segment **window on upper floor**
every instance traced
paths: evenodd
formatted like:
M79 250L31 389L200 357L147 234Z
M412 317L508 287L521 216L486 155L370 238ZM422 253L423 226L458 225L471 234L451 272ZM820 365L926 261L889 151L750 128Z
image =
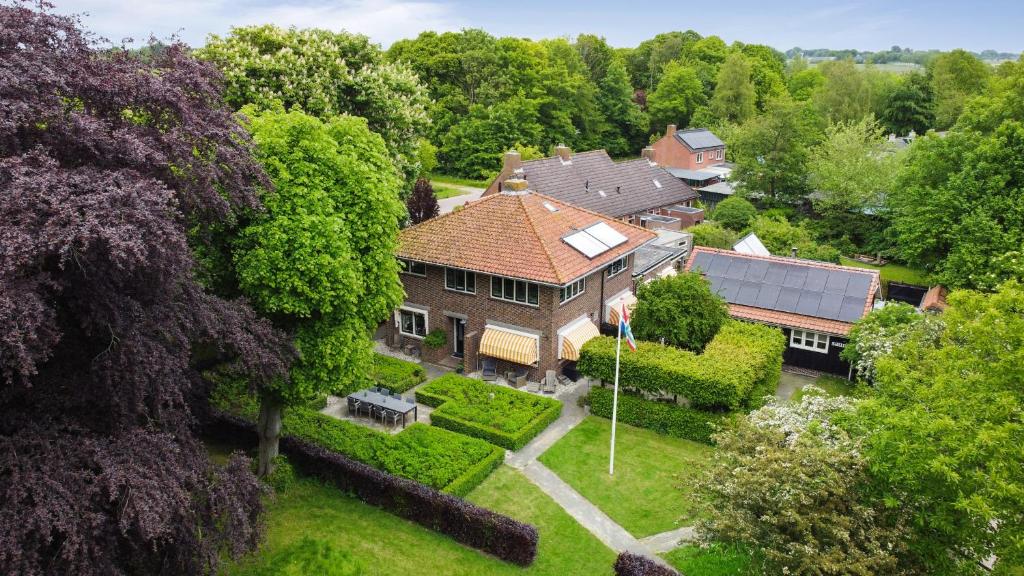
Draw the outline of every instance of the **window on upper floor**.
M560 302L564 303L577 297L585 291L585 282L586 278L584 277L559 289L560 291Z
M698 152L695 159L696 163L702 163L703 161L703 152Z
M399 330L401 334L419 338L425 337L427 333L427 312L406 308L399 309Z
M830 337L828 335L809 331L797 330L795 329L791 331L790 347L813 351L821 353L828 353Z
M445 287L450 290L465 293L472 294L476 293L475 273L470 271L454 268L446 268L445 281Z
M624 256L610 263L607 269L607 275L609 278L613 277L617 275L626 269L628 261L628 256Z
M425 263L406 259L399 259L401 273L424 277L426 276L426 267Z
M718 149L716 152L716 159L718 160L722 160L724 151L723 149Z
M539 302L539 285L531 282L496 276L491 276L491 297L498 299L518 303L536 306Z

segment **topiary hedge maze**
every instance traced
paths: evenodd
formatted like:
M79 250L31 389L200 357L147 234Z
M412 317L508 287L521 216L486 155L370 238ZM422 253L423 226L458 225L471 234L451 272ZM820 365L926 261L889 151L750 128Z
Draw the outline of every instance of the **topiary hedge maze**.
M510 450L519 450L560 416L562 408L560 401L531 394L451 373L438 378L416 391L417 401L436 408L431 414L431 423L436 426L487 441Z
M370 378L378 385L399 393L404 392L410 389L426 380L426 371L424 367L415 363L380 354L375 354Z

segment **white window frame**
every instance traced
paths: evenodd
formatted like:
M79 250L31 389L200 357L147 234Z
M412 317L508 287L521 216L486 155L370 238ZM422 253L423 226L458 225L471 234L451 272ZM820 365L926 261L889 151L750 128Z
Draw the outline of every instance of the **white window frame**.
M830 344L830 336L826 334L817 332L795 329L791 329L790 334L790 347L805 350L826 354L829 352ZM823 343L824 347L818 346Z
M404 336L419 339L424 339L429 332L429 314L427 310L412 307L402 306L396 312L399 333ZM402 312L404 312L414 315L419 315L423 316L423 322L424 326L423 335L419 335L415 333L415 318L413 321L413 333L404 331L404 325L402 319Z
M539 307L539 301L540 285L536 283L518 279L500 276L491 276L491 286L489 296L493 299L505 302L534 307ZM512 296L508 298L505 294L504 286L506 282L513 282ZM535 287L537 298L536 302L529 302L529 295L531 286ZM515 297L520 285L522 285L525 292L524 296L524 300L517 300ZM495 282L500 283L501 289L501 296L495 296Z
M620 274L627 269L628 265L628 255L620 258L612 262L607 268L608 272L607 277L611 278ZM614 271L613 272L613 267L618 266L621 262L621 267Z
M421 277L426 277L426 263L403 258L399 258L401 268L400 273ZM423 272L419 273L412 271L412 265L417 264L423 267Z
M578 297L585 292L586 286L586 276L578 280L561 287L559 291L560 304L564 304ZM569 292L573 293L567 298L566 296Z
M451 291L459 293L475 295L476 293L476 276L475 272L458 268L445 267L445 277L444 281L445 289ZM450 271L464 274L464 289L457 288L456 285L449 285L449 273ZM468 289L469 282L468 278L472 275L473 279L473 290Z
M716 152L716 159L721 160L723 159L723 149L718 149Z
M703 163L703 152L697 152L696 155L695 162L699 164L699 163Z

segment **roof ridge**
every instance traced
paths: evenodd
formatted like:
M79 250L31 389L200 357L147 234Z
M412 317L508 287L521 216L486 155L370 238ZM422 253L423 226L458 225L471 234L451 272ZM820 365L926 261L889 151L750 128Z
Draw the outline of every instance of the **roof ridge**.
M689 259L698 251L718 253L758 260L771 260L828 269L845 269L876 276L880 276L880 271L872 269L850 266L828 262L815 260L774 255L765 256L743 253L732 250L703 246L694 246Z
M552 201L571 208L600 218L603 220L610 220L637 229L653 233L649 229L603 214L597 212L583 207L560 200L539 192L531 191L535 195L546 200Z
M544 241L537 229L537 225L526 206L523 199L528 195L522 195L517 198L520 206L529 224L529 228L532 232L540 245L545 257L553 272L553 276L558 279L560 283L564 281L558 266L555 265L554 259L547 245ZM543 197L543 195L537 194L538 197Z
M576 152L572 152L570 156L589 155L597 153L602 153L610 158L611 158L604 147L599 149L596 149ZM559 155L555 154L555 155L523 161L521 165L525 166L526 164L540 162L547 160L560 159Z
M433 224L459 213L461 210L454 210L425 220L402 229L400 230L412 230L423 226L428 223ZM481 196L474 200L468 200L462 206L463 209L471 205L476 205L485 201L501 196L501 194L490 194Z

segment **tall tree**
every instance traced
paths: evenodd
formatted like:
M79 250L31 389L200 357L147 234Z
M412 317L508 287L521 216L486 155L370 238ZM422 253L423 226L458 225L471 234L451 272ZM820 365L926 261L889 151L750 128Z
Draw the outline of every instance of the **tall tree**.
M423 178L419 178L414 186L413 191L406 202L407 210L411 224L417 224L437 216L439 212L439 206L433 189L429 181Z
M684 273L663 278L641 285L637 294L638 302L633 316L634 330L639 339L653 341L659 341L699 353L718 332L722 325L728 318L728 309L724 300L712 291L709 282L698 273Z
M901 82L887 95L880 112L879 119L888 132L899 135L905 135L912 131L923 135L934 124L934 118L931 88L925 76L919 73L912 73L905 76Z
M650 124L649 117L633 99L633 93L625 67L620 58L616 57L609 64L605 75L599 83L598 102L610 126L603 140L606 148L612 156L625 156L636 153L645 144Z
M196 368L209 358L232 362L259 384L284 376L290 357L286 341L242 302L214 298L197 280L187 236L236 219L239 209L258 210L254 187L265 180L250 154L249 140L222 102L216 70L189 57L187 47L175 43L142 59L127 50L95 51L75 20L17 5L0 7L0 199L0 439L0 568L9 574L212 574L225 551L236 555L255 545L260 491L244 459L236 456L226 468L212 465L194 433L193 401L205 393Z
M711 104L712 111L718 118L732 122L741 123L747 120L756 112L754 87L750 80L750 66L745 57L739 53L734 53L727 57L720 68Z
M702 84L693 69L677 62L671 62L665 68L656 90L648 95L648 111L650 115L652 124L656 128L663 127L668 124L675 124L681 126L688 126L691 117L696 110L705 100Z
M824 76L824 83L812 96L813 103L821 115L832 122L859 121L871 111L871 88L863 73L856 68L852 60L843 60L823 63L820 68Z
M990 75L989 67L973 55L961 49L957 49L939 56L930 63L929 70L935 105L935 121L937 129L946 129L953 125L959 117L966 102L970 97L982 92Z
M734 175L742 191L752 194L762 194L772 200L791 202L801 200L807 192L807 164L810 146L814 140L816 131L813 118L805 105L785 97L771 102L764 114L753 118L739 127L734 134L731 148L736 164Z
M234 257L240 289L252 299L258 310L294 337L300 357L291 369L291 379L278 379L261 388L259 474L270 474L276 454L284 406L302 402L328 391L344 394L363 381L371 363L371 331L401 302L402 291L395 258L398 224L405 213L398 199L400 182L391 165L383 139L369 130L364 119L342 115L326 123L298 111L269 111L252 117L249 128L257 145L258 157L267 170L274 187L263 192L264 212L253 215L253 221L239 233Z
M339 114L349 114L366 118L371 129L383 137L409 186L421 170L418 153L421 139L427 135L429 100L425 89L411 69L404 62L386 62L381 52L366 36L318 29L284 29L271 25L234 28L225 38L214 35L196 52L199 57L215 63L225 73L227 102L236 109L252 104L261 109L273 108L276 101L288 108L296 107L325 121Z

